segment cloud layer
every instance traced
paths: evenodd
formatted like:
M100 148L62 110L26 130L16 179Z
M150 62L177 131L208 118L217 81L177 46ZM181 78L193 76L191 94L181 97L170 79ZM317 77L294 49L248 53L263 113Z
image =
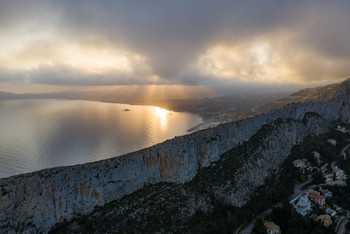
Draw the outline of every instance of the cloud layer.
M290 0L284 1L276 0L262 1L258 0L246 1L190 1L186 0L116 1L107 0L99 1L57 1L33 0L25 1L5 0L0 2L0 82L66 85L172 84L216 86L244 82L281 83L302 83L334 81L346 78L350 75L350 26L350 2L342 0L336 1L317 0L300 1Z

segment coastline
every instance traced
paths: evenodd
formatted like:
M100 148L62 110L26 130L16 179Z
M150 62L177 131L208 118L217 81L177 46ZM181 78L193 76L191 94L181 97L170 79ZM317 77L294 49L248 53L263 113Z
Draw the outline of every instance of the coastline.
M323 121L332 121L339 120L345 122L350 122L348 95L344 95L329 102L311 103L300 103L287 106L258 116L220 125L215 128L208 129L168 140L148 148L102 161L69 167L60 167L48 169L27 174L0 179L0 193L2 193L1 211L0 216L6 217L7 222L3 224L2 232L13 230L20 232L43 232L65 219L70 220L80 214L88 214L96 207L121 198L134 192L145 186L162 182L179 183L184 183L193 179L201 168L208 167L211 163L220 159L220 155L248 140L265 125L274 121L288 124L294 120L301 124L305 120L313 120L310 124L315 135L328 126ZM296 144L301 134L284 130L288 142ZM307 114L314 112L323 117L314 119L314 115ZM243 205L233 200L235 205ZM256 181L256 177L252 177L252 182ZM29 226L25 224L30 223L35 225ZM280 155L273 152L271 155ZM26 214L19 217L18 214ZM298 129L293 127L288 129ZM254 183L254 188L258 183ZM256 165L252 163L248 165Z
M31 148L25 153L10 145L5 144L8 142L15 142L22 137L30 142L27 136L24 134L6 134L0 139L0 152L2 165L0 167L0 178L6 178L10 176L33 172L38 170L60 166L74 165L97 161L103 159L118 156L154 145L176 137L189 134L188 129L204 121L199 115L183 112L177 112L161 110L157 106L92 101L86 100L58 99L21 99L1 100L0 102L3 112L0 116L2 120L11 119L11 117L5 118L12 115L11 108L7 109L4 107L10 107L23 106L15 103L24 103L28 108L25 113L31 113L36 116L36 111L29 111L32 106L36 106L35 110L43 107L47 116L41 116L46 120L45 124L52 123L52 130L58 131L58 136L68 136L63 138L57 137L57 134L51 137L41 137L49 140L39 145L35 143L28 144L27 148L33 146L37 151L30 151ZM76 124L80 133L74 133L74 139L68 143L77 142L73 148L82 150L76 151L68 147L63 147L58 150L51 145L59 146L67 145L70 131L63 127L67 125L64 118L53 117L52 113L66 113L66 111L73 111L74 106L74 111L80 107L86 110L94 110L89 107L99 107L95 110L107 110L100 112L101 116L109 116L108 118L104 117L93 123L91 118L96 119L95 117L86 118L78 114L82 112L75 112L73 123L77 123L83 119L87 123L92 123L93 128L86 124ZM52 150L48 155L53 155L60 154L60 156L55 157L45 156L51 160L38 163L28 163L29 159L37 160L39 150L44 151L44 144L46 149ZM126 126L133 124L130 120L138 117L133 117L145 112L138 112L141 110L147 110L148 115L139 119L138 123L134 125L132 130L127 127L116 127L123 125L115 123L115 119L121 120L125 120ZM141 138L141 134L127 135L132 131L141 133L146 130L137 130L147 128L147 132ZM28 121L29 126L41 126L42 121L36 121L32 122ZM107 134L95 133L96 126L105 130ZM77 147L78 143L91 150L87 153L80 153L85 151L81 147ZM46 131L39 131L38 136L44 135L49 136L50 132ZM2 121L14 129L18 126L16 125L11 125L11 122ZM120 131L113 131L123 129L125 133L125 141ZM105 140L106 135L115 142L112 145L110 140ZM98 115L99 111L94 113L90 111L91 116ZM62 106L70 106L67 110L63 111ZM149 139L147 142L142 140L146 135ZM131 142L126 146L119 142ZM154 121L147 122L148 119L154 119ZM53 108L53 106L57 107L60 112L56 112L57 108ZM177 126L178 121L181 121L181 125ZM110 127L106 127L106 123L109 123ZM57 125L64 126L57 129ZM11 157L12 161L5 161ZM106 115L106 113L115 113L110 115ZM161 129L161 131L155 131L155 129ZM38 128L34 127L31 132ZM39 142L38 139L32 142ZM40 155L47 155L42 152ZM115 118L115 116L120 116L120 118ZM165 129L164 124L168 124ZM59 104L55 104L57 100ZM28 123L23 121L20 123ZM90 139L98 139L95 141Z
M205 119L201 114L202 113L198 113L190 111L186 111L176 110L176 108L171 108L171 106L165 105L160 105L134 102L122 102L112 101L87 99L63 98L52 97L52 98L49 97L45 98L37 97L34 97L30 98L16 98L6 99L0 100L0 101L15 100L28 100L41 99L62 100L71 100L84 101L93 102L122 104L126 105L139 106L147 106L156 107L160 108L165 109L168 111L182 113L187 113L200 117L202 120L202 122L188 129L187 128L187 133L192 133L201 130L215 127L220 124L225 123L218 121ZM128 109L124 109L124 111L131 111Z
M202 123L198 124L191 128L187 130L188 133L192 133L198 131L210 128L213 128L219 125L220 124L225 123L223 122L217 122L205 120L204 119Z

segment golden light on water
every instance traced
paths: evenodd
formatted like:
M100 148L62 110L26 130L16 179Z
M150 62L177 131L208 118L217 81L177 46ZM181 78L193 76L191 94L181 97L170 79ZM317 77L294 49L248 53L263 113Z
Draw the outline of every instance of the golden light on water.
M159 118L161 128L163 129L161 130L165 130L167 128L168 118L169 111L168 110L157 107L156 107L155 111L155 115Z

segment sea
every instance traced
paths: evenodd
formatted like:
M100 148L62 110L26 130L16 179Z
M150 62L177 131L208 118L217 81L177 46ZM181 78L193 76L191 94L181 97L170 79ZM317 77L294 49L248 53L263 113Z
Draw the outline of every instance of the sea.
M155 106L133 105L114 103L107 103L91 101L51 99L27 99L23 100L10 100L0 101L0 178L26 173L46 168L79 164L96 161L118 156L123 154L145 148L175 137L187 134L187 130L202 122L201 118L192 114L169 111Z

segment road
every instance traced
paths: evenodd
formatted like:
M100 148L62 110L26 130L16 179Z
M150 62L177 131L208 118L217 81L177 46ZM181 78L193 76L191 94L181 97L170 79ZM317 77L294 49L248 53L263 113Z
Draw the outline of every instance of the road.
M346 149L347 150L350 146L350 144L349 144L344 147L342 149L340 153L340 156L342 156ZM346 155L344 155L344 159L346 160Z
M344 220L343 220L339 226L337 232L335 233L339 234L343 234L345 229L345 226L348 221L350 217L349 213Z
M281 205L281 202L280 202L276 204L271 208L265 210L258 215L240 232L240 234L251 233L257 219L263 218L268 214L271 212L273 207L276 207Z
M293 198L300 194L301 192L302 187L311 182L312 180L312 179L309 175L309 178L305 181L304 182L299 184L295 186L294 190L294 194L289 197L292 198Z
M272 211L273 208L281 206L281 202L279 202L272 206L272 207L265 210L255 217L243 230L239 232L240 234L251 233L257 219L263 218ZM310 178L304 182L299 184L294 187L294 191L293 195L290 196L290 199L295 197L301 193L302 192L301 188L312 181L312 178Z
M271 212L273 207L276 207L281 205L281 201L270 208L265 210L255 217L243 230L239 232L240 234L251 233L257 219L262 218L263 218L268 214ZM302 187L312 181L312 178L309 177L306 181L295 186L293 195L290 196L290 199L294 198L302 192ZM350 219L350 215L348 215L342 222L339 226L337 234L338 233L339 234L343 232L348 219L349 217ZM346 150L350 147L350 144L349 144L342 148L340 155L341 157ZM313 185L315 186L310 186L310 188L312 187L319 186L321 185ZM346 156L344 156L345 161L346 160Z

